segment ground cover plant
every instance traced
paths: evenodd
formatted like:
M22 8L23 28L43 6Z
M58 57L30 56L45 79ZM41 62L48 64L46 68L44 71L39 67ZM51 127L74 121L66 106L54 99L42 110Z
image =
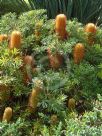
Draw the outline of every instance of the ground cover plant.
M90 23L84 25L75 19L71 20L67 19L64 14L59 14L55 19L47 20L46 10L33 10L31 11L22 13L19 16L14 13L9 13L1 16L0 21L0 121L0 135L3 136L27 136L63 136L81 136L85 135L94 136L102 136L102 28L95 25L96 24Z

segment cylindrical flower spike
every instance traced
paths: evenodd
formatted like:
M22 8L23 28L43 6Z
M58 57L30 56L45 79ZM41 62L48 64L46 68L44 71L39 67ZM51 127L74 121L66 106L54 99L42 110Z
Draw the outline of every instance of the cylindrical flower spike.
M9 48L11 49L15 48L19 49L21 46L21 33L18 31L13 31L11 35L10 43Z
M67 37L66 26L67 17L63 14L58 14L60 15L57 15L55 23L55 32L58 34L59 38L63 40L64 39Z
M3 119L1 120L9 122L11 119L13 112L11 107L7 107L7 109L6 107L3 115Z
M97 29L96 25L92 23L88 23L85 27L85 32L94 33L96 33Z
M85 48L83 44L81 43L77 43L74 48L74 52L73 55L74 59L74 63L78 64L83 60L85 53Z
M87 36L88 43L92 45L93 44L95 40L95 36L97 29L96 25L92 23L88 23L85 27L85 32L89 33L88 34L88 38Z
M29 97L28 106L30 108L28 108L30 112L32 112L36 110L39 99L38 98L41 91L43 87L43 82L41 80L37 79L35 79L34 82L35 87L32 91Z
M30 95L28 105L30 113L31 112L35 111L37 107L38 101L38 91L35 89L33 89Z
M60 29L65 29L66 27L66 21L67 19L65 15L64 14L60 14L56 16L56 24L55 28L59 30Z

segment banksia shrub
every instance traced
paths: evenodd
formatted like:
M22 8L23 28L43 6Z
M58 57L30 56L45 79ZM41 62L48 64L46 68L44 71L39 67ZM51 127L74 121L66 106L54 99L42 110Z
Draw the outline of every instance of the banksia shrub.
M0 37L0 42L6 41L8 38L9 37L5 34L1 34Z
M7 121L8 123L11 119L13 112L11 107L7 107L7 109L6 107L4 112L2 121Z
M13 31L11 35L9 48L11 49L15 48L19 49L21 46L21 33L18 31Z
M51 68L56 69L60 68L63 63L64 58L63 57L62 55L57 52L54 54L52 54L50 49L47 50L47 51L50 64Z
M93 44L95 40L95 36L97 29L96 25L92 23L88 23L85 27L85 32L89 33L88 34L88 38L87 36L88 42L89 44Z
M77 43L74 48L74 54L73 52L74 62L76 64L78 64L83 60L85 52L85 48L83 44L81 43Z
M68 108L71 110L75 109L75 102L76 104L75 99L72 98L68 100Z
M66 38L67 34L66 29L66 23L67 19L65 15L64 14L61 14L57 15L55 22L56 20L55 25L55 31L58 35L60 38L61 40L62 38L62 40Z

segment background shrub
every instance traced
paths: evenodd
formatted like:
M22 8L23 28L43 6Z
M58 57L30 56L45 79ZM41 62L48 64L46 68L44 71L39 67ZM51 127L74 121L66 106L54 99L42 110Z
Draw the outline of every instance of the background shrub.
M102 22L102 1L100 0L12 0L1 0L0 3L0 9L1 13L0 14L4 14L6 12L16 12L18 13L34 9L41 9L43 8L47 10L48 19L49 18L55 18L55 16L59 13L64 13L69 18L77 18L80 22L85 23L90 22L94 22L98 24L101 24Z

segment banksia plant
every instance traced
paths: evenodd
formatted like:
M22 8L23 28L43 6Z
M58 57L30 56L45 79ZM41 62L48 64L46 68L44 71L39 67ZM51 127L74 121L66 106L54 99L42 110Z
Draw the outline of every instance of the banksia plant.
M75 103L76 105L75 99L72 98L68 100L68 108L71 110L75 109Z
M75 64L79 64L83 59L85 54L85 48L83 44L81 43L77 43L74 48L74 54L73 52L74 62Z
M9 48L11 49L15 48L19 49L21 46L21 33L18 31L13 31L11 35Z
M85 32L89 33L88 34L88 38L87 36L88 42L89 44L93 44L95 40L95 36L97 29L96 25L92 23L88 23L85 27Z
M11 107L7 107L7 109L6 107L3 115L2 121L7 121L8 123L11 119L13 112Z
M67 19L65 15L64 14L61 14L57 15L55 22L55 31L58 35L60 38L61 40L62 38L62 40L66 38L67 34L66 29L66 23Z
M52 54L50 49L47 50L47 51L50 64L51 68L56 69L60 68L63 63L64 58L63 57L60 53L56 52L55 54Z
M52 114L51 119L50 121L52 125L56 124L58 122L58 118L57 115L53 115Z
M0 42L6 41L8 38L9 37L5 34L1 34L0 37Z

